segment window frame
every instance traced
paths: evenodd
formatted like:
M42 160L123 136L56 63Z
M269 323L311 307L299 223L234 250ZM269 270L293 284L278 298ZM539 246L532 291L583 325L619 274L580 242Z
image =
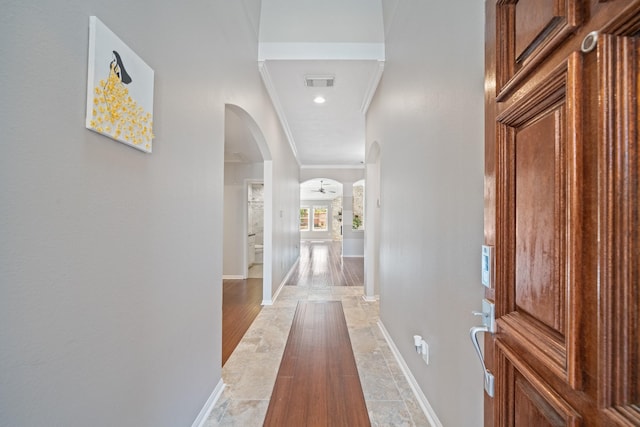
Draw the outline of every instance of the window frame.
M312 219L313 217L312 226L312 231L323 232L329 232L329 206L319 206L312 206ZM320 228L316 226L316 211L324 211L324 227Z
M307 206L302 206L300 207L299 222L300 232L307 231L311 231L311 224L310 220L311 216L311 208ZM306 212L306 228L302 228L303 224L303 216L302 211L305 210Z

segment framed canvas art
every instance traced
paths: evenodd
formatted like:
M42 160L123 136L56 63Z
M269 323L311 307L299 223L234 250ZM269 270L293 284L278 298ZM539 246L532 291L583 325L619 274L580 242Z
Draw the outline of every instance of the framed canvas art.
M90 23L86 125L89 129L145 152L152 153L153 127L153 107L154 71L95 16L90 16Z

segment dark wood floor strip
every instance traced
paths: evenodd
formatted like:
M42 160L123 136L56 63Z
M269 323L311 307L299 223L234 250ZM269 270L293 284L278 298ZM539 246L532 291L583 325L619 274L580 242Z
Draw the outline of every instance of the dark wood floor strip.
M262 279L253 279L237 280L233 279L231 280L223 280L222 329L222 365L224 365L241 340L244 335L255 319L261 310L262 294Z
M297 307L264 423L265 427L300 426L348 426L353 427L370 426L370 423L353 353L341 301L300 301Z

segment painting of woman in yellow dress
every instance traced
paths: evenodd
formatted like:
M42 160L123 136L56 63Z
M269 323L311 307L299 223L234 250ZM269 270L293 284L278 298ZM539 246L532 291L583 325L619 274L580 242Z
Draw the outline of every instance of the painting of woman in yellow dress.
M92 16L90 41L89 78L91 92L88 96L87 119L87 128L146 152L151 152L153 135L152 109L153 89L153 71L96 18ZM107 51L110 55L107 60ZM106 35L104 39L98 38ZM125 59L127 64L125 69Z

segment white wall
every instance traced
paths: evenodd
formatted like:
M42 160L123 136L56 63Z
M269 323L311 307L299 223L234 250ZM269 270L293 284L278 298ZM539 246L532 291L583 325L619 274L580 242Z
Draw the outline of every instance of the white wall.
M364 231L358 231L344 230L343 245L343 257L364 257Z
M304 182L312 179L325 178L337 181L341 183L346 182L354 183L364 178L364 168L326 168L302 167L300 170L300 182Z
M221 377L221 287L222 265L224 107L227 102L242 107L256 120L269 144L273 160L273 207L287 213L273 219L274 277L280 280L296 259L298 237L296 213L299 171L257 71L257 26L260 1L222 2L195 0L185 5L170 2L73 0L63 2L10 0L3 2L0 18L0 121L2 154L0 164L0 426L63 425L126 426L190 426ZM89 15L96 15L155 70L154 147L151 156L84 129Z
M321 8L316 2L281 0L263 0L260 34L260 42L348 42L383 42L383 37L380 7L380 0L350 0L346 2L342 0L323 0Z
M447 2L401 1L385 0L386 60L384 74L367 116L367 150L375 140L380 144L381 192L380 279L380 311L382 320L443 425L448 426L482 426L483 381L480 367L468 336L469 328L479 322L470 312L480 308L483 292L480 280L479 259L483 230L483 2L475 0L455 0ZM412 334L424 335L431 349L430 365L426 365L414 351Z

